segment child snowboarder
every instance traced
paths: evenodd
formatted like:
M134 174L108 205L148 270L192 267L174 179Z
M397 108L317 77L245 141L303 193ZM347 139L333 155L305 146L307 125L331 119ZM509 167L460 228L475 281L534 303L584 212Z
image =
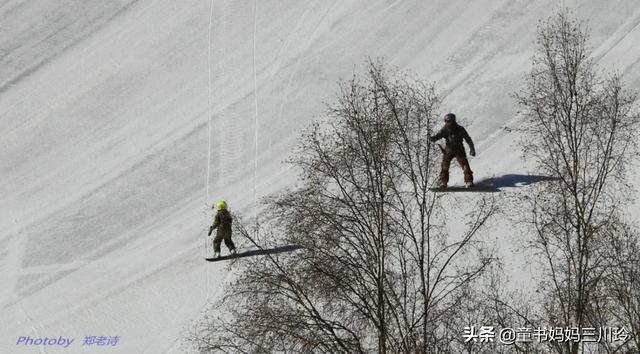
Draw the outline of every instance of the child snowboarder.
M476 154L473 142L465 129L456 123L456 117L454 113L449 113L444 116L445 126L437 133L429 138L432 143L443 138L446 140L446 147L442 149L443 154L441 166L440 179L440 184L439 188L446 188L449 180L449 169L452 159L455 158L463 169L465 186L469 188L473 186L473 173L470 167L463 144L463 139L469 146L471 156L475 156Z
M220 250L222 241L224 240L225 244L229 250L231 255L236 255L235 246L231 238L232 232L232 223L233 219L230 213L227 209L227 203L223 200L216 201L217 212L212 226L210 227L208 235L210 236L215 228L217 232L213 242L214 248L214 258L220 258Z

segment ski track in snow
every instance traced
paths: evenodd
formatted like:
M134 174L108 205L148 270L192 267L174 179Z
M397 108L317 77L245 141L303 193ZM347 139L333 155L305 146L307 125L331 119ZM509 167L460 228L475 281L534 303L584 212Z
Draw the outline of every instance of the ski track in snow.
M289 75L286 83L286 87L283 91L281 102L279 107L278 116L279 120L283 115L284 106L287 102L287 97L291 91L291 84L294 77L299 70L299 67L303 59L303 55L298 55L293 65L294 69L292 70L290 75ZM305 52L311 47L314 38L316 38L318 30L327 17L333 7L335 3L327 8L323 16L322 16L314 27L312 33L306 41L306 45L304 48L303 52ZM307 13L306 11L301 17L301 21Z
M595 56L599 59L603 56L609 53L634 31L640 26L640 8L637 8L625 21L621 23L619 28L601 47L597 48L594 52ZM612 43L607 45L607 42L611 42ZM600 55L596 54L601 51Z
M122 342L113 352L181 352L182 332L225 291L223 285L233 275L224 262L202 264L202 238L211 220L203 216L202 197L229 199L233 209L248 216L257 211L257 199L292 182L295 177L280 162L294 143L297 130L323 111L325 99L332 100L336 80L346 78L368 57L386 56L391 63L436 81L445 93L444 109L453 108L467 118L480 154L470 162L477 178L529 172L513 146L516 136L500 127L517 127L520 119L505 95L516 90L528 68L537 19L549 16L558 5L552 1L526 2L494 1L469 6L467 2L377 1L323 2L275 1L246 2L200 0L187 7L168 0L125 0L100 8L82 3L71 12L63 2L51 2L41 8L29 2L16 0L0 2L0 23L24 22L33 32L24 32L16 25L0 36L0 113L0 174L7 185L0 186L0 214L9 217L0 219L0 322L10 324L0 329L0 352L60 352L54 347L16 347L15 340L21 335L74 337L77 352L84 335L122 336ZM603 68L617 67L639 86L640 56L635 49L640 38L640 10L634 0L591 0L575 8L578 15L587 18L594 33L594 55ZM514 274L526 273L525 266L509 259ZM511 235L503 224L495 236L497 242ZM462 180L459 168L453 167L452 182ZM458 201L469 196L450 196ZM579 2L567 1L570 8Z

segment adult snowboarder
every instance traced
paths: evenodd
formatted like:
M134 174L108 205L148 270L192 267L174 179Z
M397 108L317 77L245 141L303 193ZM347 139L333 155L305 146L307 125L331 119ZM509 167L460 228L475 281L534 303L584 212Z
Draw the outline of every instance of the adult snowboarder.
M235 255L236 253L235 246L231 238L232 232L232 223L233 219L230 213L227 209L227 203L223 200L216 201L217 212L212 226L210 227L208 235L210 236L215 228L217 232L213 242L214 250L214 258L220 258L220 250L222 241L224 240L225 244L229 250L231 255Z
M449 170L451 161L455 158L463 169L465 186L468 188L473 186L473 173L470 167L463 144L463 139L469 146L469 152L471 156L475 156L476 154L473 142L465 128L456 123L456 117L454 113L449 113L444 116L444 127L436 134L429 138L431 142L435 142L443 137L446 141L446 146L443 148L441 147L443 153L440 176L440 184L439 188L446 188L449 180Z

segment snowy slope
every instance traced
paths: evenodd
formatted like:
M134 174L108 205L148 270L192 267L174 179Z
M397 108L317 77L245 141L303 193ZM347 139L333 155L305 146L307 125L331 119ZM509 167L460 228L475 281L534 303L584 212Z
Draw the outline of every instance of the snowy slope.
M323 111L323 103L332 100L338 78L346 78L368 57L385 56L392 64L437 82L446 95L443 111L455 111L474 135L480 156L471 162L477 177L528 172L511 145L514 137L500 127L517 125L516 109L509 94L518 88L523 74L528 70L537 20L552 14L556 1L389 1L213 1L178 2L165 0L51 1L4 0L0 4L0 322L0 353L37 352L43 348L15 346L18 336L69 337L77 339L69 353L85 350L80 343L86 335L122 337L112 352L134 353L181 352L181 336L207 303L218 295L228 272L221 263L204 264L203 236L209 220L203 209L205 202L224 196L234 209L252 215L255 200L293 181L293 172L280 164L293 144L297 130ZM613 1L563 1L581 17L589 20L598 62L625 73L629 86L640 89L640 9L635 0ZM210 187L207 196L208 117L212 117Z

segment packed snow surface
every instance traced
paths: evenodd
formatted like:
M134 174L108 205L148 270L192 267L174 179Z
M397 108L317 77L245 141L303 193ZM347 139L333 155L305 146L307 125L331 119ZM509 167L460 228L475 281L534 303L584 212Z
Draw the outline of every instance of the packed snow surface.
M624 74L629 88L640 89L640 9L636 0L544 1L389 0L331 1L269 0L254 1L86 0L0 0L0 335L0 353L108 351L126 353L184 352L183 337L208 302L219 296L229 275L224 262L205 263L205 235L211 216L205 205L221 197L228 201L232 209L249 216L256 212L256 200L293 182L296 172L281 163L294 145L297 133L334 99L338 81L363 68L366 58L383 57L391 64L437 84L443 95L442 113L454 111L477 143L478 156L470 161L476 177L501 177L506 189L526 188L528 168L521 160L510 128L518 126L517 108L511 94L522 86L522 78L529 69L538 20L550 16L562 4L589 23L597 64ZM70 347L16 344L22 336L34 338L74 338ZM86 336L120 337L115 347L82 346ZM509 227L497 227L494 237L508 245ZM453 169L453 183L462 183L460 169ZM513 262L514 273L527 270ZM209 146L209 117L211 121L211 150Z

